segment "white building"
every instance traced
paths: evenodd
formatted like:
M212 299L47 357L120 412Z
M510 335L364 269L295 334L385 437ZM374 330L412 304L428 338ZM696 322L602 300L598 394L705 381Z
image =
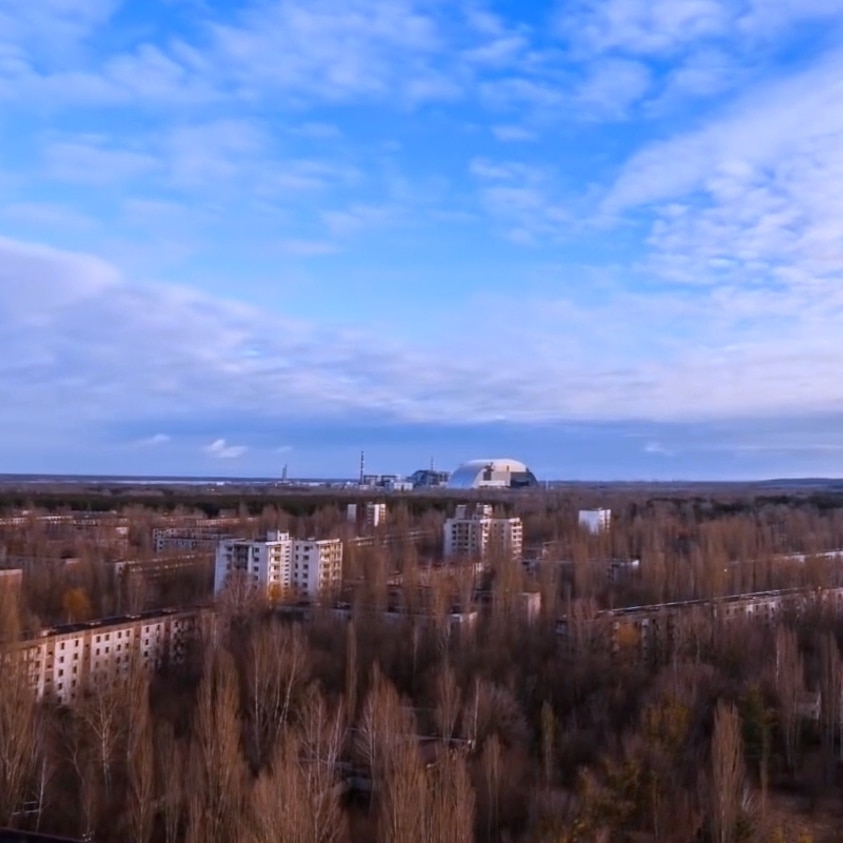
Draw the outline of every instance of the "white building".
M339 590L342 580L343 545L341 539L329 539L323 540L310 539L306 540L294 540L293 545L291 585L292 589L301 596L313 597L327 592Z
M466 505L459 505L453 518L447 519L444 525L444 556L447 558L455 556L484 559L494 552L502 553L514 559L520 559L523 548L523 529L521 519L517 517L509 518L495 518L492 514L492 507L488 505L477 505L470 514Z
M273 531L263 540L227 539L219 543L216 554L214 587L217 594L223 589L229 576L235 572L242 572L257 590L276 600L288 595L313 597L321 592L338 587L342 578L343 545L341 539L315 540L293 540L287 532Z
M250 583L260 591L274 597L281 597L291 586L291 567L293 548L293 542L288 532L271 531L265 540L225 539L219 542L216 553L215 564L214 589L216 593L221 591L232 572L242 572Z
M51 699L66 705L75 700L87 688L100 682L110 681L127 674L133 662L149 670L163 666L183 663L191 645L199 636L203 618L212 623L212 614L198 610L149 612L138 615L61 626L43 630L37 638L22 642L5 653L5 657L21 656L25 659L31 685L38 699Z
M578 514L578 523L580 527L586 529L593 534L597 534L609 529L611 522L611 510L607 509L596 509L592 510L580 510Z
M364 504L350 503L347 506L347 518L349 522L367 526L371 528L375 528L386 521L387 513L386 503L382 502L368 502Z

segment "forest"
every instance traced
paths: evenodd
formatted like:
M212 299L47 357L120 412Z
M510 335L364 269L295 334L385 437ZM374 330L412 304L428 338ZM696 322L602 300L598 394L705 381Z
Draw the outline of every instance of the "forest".
M602 609L782 588L813 589L838 583L836 560L816 554L843 546L843 508L782 500L659 498L627 493L595 502L613 507L613 529L596 537L579 532L575 515L583 501L562 493L500 500L501 511L521 515L528 544L543 551L530 571L518 560L494 557L482 577L469 580L458 561L431 574L437 548L362 548L347 554L345 600L351 612L339 617L326 602L302 619L258 599L220 602L186 662L149 675L134 662L111 682L94 684L68 707L33 698L13 643L30 633L47 601L62 621L62 582L52 583L49 599L36 578L0 603L6 641L0 697L0 824L102 841L360 843L608 843L615 841L666 843L821 843L843 839L841 807L841 617L819 602L769 621L695 616L669 646L643 655L633 636L612 647L601 635L582 635L573 649L559 638L556 622L566 614L585 625ZM265 502L258 513L242 510L243 529L254 535L275 526L321 534L347 529L336 501L302 515ZM70 537L63 552L84 553L89 578L72 586L84 591L92 617L109 612L107 560L88 539ZM391 529L439 528L452 500L419 511L399 502L391 505ZM129 505L131 552L144 554L156 511ZM60 552L33 528L0 538L19 552ZM616 583L606 577L606 559L639 557L637 575ZM454 625L450 610L479 600L474 623ZM529 615L519 597L526 592L540 594L540 611ZM406 609L397 618L383 609L396 601Z

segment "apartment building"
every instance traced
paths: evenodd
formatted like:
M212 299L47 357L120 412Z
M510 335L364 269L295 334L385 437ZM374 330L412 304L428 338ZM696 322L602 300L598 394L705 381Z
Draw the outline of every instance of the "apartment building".
M16 645L9 653L23 655L33 690L38 699L51 699L63 704L73 702L87 687L125 675L134 660L149 670L184 663L192 644L197 641L204 624L213 622L213 615L197 608L183 611L146 612L142 614L60 626L43 630L39 636Z
M342 581L343 542L339 539L328 539L322 540L309 539L305 540L294 540L292 550L291 589L301 597L314 597L318 595L336 591L340 588Z
M235 572L241 572L260 592L281 595L291 586L291 568L293 548L293 542L288 532L271 531L264 540L254 540L225 538L218 543L215 560L214 589L216 593L222 590L229 576Z
M813 605L843 617L843 586L817 589L789 589L731 595L711 600L693 600L609 610L572 612L557 622L557 635L573 649L586 642L597 643L616 653L622 650L635 650L646 659L657 652L670 652L677 644L684 633L698 623L722 622L727 623L742 620L753 620L770 625L775 624L785 614L800 615Z
M582 528L593 534L597 534L609 530L611 523L611 510L607 509L592 509L578 511L578 524Z
M228 539L221 541L216 552L214 586L215 593L219 593L233 572L242 572L258 591L278 599L287 595L314 597L323 592L338 588L342 579L343 545L341 539L312 540L293 540L288 532L272 531L262 540Z
M523 526L520 518L495 518L491 505L476 505L472 510L466 505L459 505L456 509L455 516L446 520L443 528L444 548L444 558L457 556L484 559L494 554L501 554L516 559L521 559L523 548Z
M387 513L386 503L382 502L368 502L364 504L352 503L347 504L347 519L350 523L371 528L377 527L386 521Z
M210 598L214 555L205 551L180 554L166 554L142 560L121 560L111 565L117 592L119 611L133 611L145 608L149 601L163 601L157 605L172 605Z
M232 538L231 534L222 533L217 529L211 529L200 527L191 527L187 528L155 528L152 535L153 545L155 554L174 553L185 553L205 551L212 553L221 541Z

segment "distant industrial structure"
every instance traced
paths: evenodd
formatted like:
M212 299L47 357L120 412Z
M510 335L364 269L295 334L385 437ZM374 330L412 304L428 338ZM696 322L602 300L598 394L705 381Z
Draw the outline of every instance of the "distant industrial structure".
M513 489L539 486L537 479L525 464L516 460L503 458L501 459L477 459L462 464L451 475L447 484L449 489L469 490L474 489Z
M447 486L450 476L450 472L436 470L431 463L431 467L427 469L419 469L409 476L408 480L412 485L414 489L441 488Z
M444 557L462 557L483 560L495 553L515 559L521 559L523 548L523 527L520 517L493 517L493 508L489 505L477 505L471 508L466 505L458 505L454 517L446 520L443 529Z

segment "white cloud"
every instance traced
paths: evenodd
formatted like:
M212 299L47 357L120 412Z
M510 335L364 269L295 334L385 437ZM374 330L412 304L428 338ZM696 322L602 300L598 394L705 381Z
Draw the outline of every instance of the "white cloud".
M135 444L139 447L158 447L169 443L172 438L166 434L158 433L140 440Z
M94 185L102 185L128 181L147 176L160 167L157 159L144 151L109 146L103 138L91 136L69 139L56 139L47 142L44 151L44 161L53 177L62 181Z
M503 142L533 141L537 139L538 135L533 131L521 126L515 125L497 125L492 127L492 131L496 138Z
M843 198L837 187L843 177L843 85L843 52L832 54L795 77L752 91L720 118L690 132L644 147L626 163L603 204L608 214L647 208L655 215L648 242L651 252L649 271L676 282L715 285L723 308L741 308L746 315L786 317L798 311L805 320L824 321L840 312L843 277ZM759 327L769 335L773 322Z
M225 439L220 438L215 440L203 449L206 453L213 457L220 459L236 459L244 455L248 450L247 446L239 445L229 445Z
M425 58L436 50L439 44L437 26L433 18L407 0L399 0L386 4L372 0L348 0L340 4L333 0L285 0L276 3L260 2L249 4L237 23L212 24L214 48L234 81L248 90L280 91L296 98L308 94L335 100L361 95L383 95L406 80L427 70Z
M0 215L9 221L37 226L43 228L48 227L66 229L90 229L97 226L96 220L66 205L47 202L16 202L0 207Z
M0 388L5 396L3 429L40 429L55 423L55 406L74 407L74 423L90 428L128 424L204 424L229 418L234 407L242 418L277 424L281 419L344 418L375 411L383 421L468 422L500 418L515 422L570 419L688 419L820 412L843 408L843 346L839 341L839 317L793 312L774 337L718 324L717 309L703 304L614 294L589 307L522 298L498 302L491 310L474 306L475 319L468 327L462 319L451 332L443 322L432 335L451 337L446 351L440 341L426 346L409 344L398 334L318 329L285 317L181 288L134 284L119 280L119 273L90 258L0 240L0 267L16 267L13 284L0 279L0 325L6 352L0 364ZM216 452L246 447L223 439ZM648 325L647 346L634 326Z
M28 48L41 54L55 58L56 54L62 55L78 47L79 43L107 21L119 6L119 0L41 0L37 3L23 5L12 0L0 0L0 42L25 43Z
M645 453L663 456L672 456L676 453L674 450L667 448L658 442L654 441L650 441L644 447Z
M624 59L610 59L600 61L593 66L579 87L577 98L580 105L598 116L618 117L623 115L629 107L642 98L647 92L651 84L651 75L649 69L640 62Z
M480 201L484 209L503 229L507 237L514 242L526 245L558 237L563 229L571 223L571 217L568 211L553 194L557 190L555 174L551 171L525 162L474 158L469 163L469 171L478 183Z
M660 57L673 55L696 44L717 41L732 43L745 49L760 45L797 22L827 18L839 19L840 7L836 0L583 0L578 4L560 3L559 29L581 53L592 54L618 50L641 56L650 55Z

